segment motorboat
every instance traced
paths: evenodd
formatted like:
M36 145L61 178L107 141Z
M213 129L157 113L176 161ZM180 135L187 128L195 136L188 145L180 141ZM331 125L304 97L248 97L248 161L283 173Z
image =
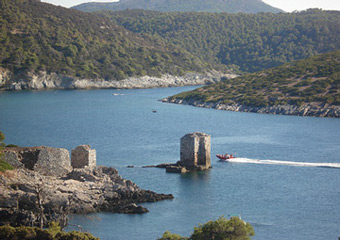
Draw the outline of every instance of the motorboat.
M236 158L231 154L231 155L226 154L222 154L221 156L221 154L217 154L216 157L220 159L220 161L227 161L231 159L232 159Z

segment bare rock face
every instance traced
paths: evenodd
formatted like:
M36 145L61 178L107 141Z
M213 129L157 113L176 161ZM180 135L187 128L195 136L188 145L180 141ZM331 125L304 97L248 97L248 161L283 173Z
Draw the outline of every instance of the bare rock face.
M92 168L96 167L96 151L95 149L91 149L90 145L81 145L72 150L71 157L71 164L73 168L86 168L84 167Z
M117 213L147 213L147 209L136 204L144 202L153 202L173 198L172 194L160 194L150 191L141 189L134 183L121 177L116 169L110 167L96 166L96 152L87 145L82 145L72 151L72 164L76 167L72 170L69 152L65 149L45 147L25 147L5 148L5 160L20 167L14 170L0 173L0 225L10 224L14 226L23 225L38 226L43 220L46 224L51 221L59 221L62 225L68 222L64 218L69 214L83 214L103 211Z
M47 73L46 71L34 72L26 72L14 73L9 70L0 67L0 90L6 90L19 91L28 89L33 90L60 89L95 89L99 88L103 89L108 88L123 88L127 89L138 88L148 88L171 87L175 86L198 85L219 82L222 77L227 78L233 78L238 76L234 74L225 74L215 71L211 71L204 74L196 73L188 73L182 76L175 76L167 74L157 77L151 76L131 77L118 81L116 79L106 80L101 78L93 79L81 79L81 78L54 73Z
M21 225L38 225L40 219L38 201L38 192L42 203L42 207L46 221L60 221L65 215L73 213L78 214L84 214L102 211L116 213L145 213L149 210L137 204L144 202L154 202L167 199L173 199L172 194L160 194L147 190L141 189L134 183L121 177L116 169L109 167L104 167L100 166L93 169L76 169L62 178L54 176L45 176L35 171L31 171L26 169L18 169L0 174L0 225L9 224L14 226Z
M187 134L181 138L180 153L180 161L178 164L187 168L187 169L198 168L207 169L211 167L211 136L204 133L194 132L196 133Z
M187 100L185 99L177 99L165 98L160 101L178 104L189 105L206 108L212 108L220 110L232 111L239 112L251 112L265 114L287 115L306 116L321 117L340 118L340 106L336 105L331 105L323 103L306 103L300 106L292 105L278 105L259 107L249 106L236 103L228 104L224 103L220 101L216 102L205 102L200 100L192 99Z
M16 167L22 167L39 172L39 173L45 175L58 176L62 176L72 171L72 169L68 150L61 148L54 148L42 146L38 147L14 147L4 149L5 157L5 161L12 165Z

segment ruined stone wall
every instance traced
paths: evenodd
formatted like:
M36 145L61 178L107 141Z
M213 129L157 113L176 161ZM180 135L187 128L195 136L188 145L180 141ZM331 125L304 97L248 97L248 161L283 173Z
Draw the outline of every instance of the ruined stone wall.
M54 148L41 146L39 147L14 147L4 149L5 156L4 157L5 161L17 168L21 167L36 171L44 175L58 176L62 176L72 171L72 169L68 150L61 148Z
M211 167L211 136L204 133L200 133L196 132L195 133L187 134L181 138L180 155L180 165L190 168L196 167L200 166L207 169Z
M71 157L71 164L73 168L83 168L85 167L92 168L96 167L96 151L95 149L91 149L90 145L81 145L72 150Z
M198 157L197 158L198 150L198 139L194 136L190 134L186 134L188 135L183 136L180 141L180 161L182 165L187 166L193 166L197 165L197 161Z
M205 134L199 137L199 139L198 156L197 164L201 166L205 166L206 168L210 168L211 166L211 137L208 135Z

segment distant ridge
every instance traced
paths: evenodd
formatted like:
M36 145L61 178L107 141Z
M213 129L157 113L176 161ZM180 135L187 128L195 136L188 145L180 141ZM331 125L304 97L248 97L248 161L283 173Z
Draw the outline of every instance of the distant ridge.
M273 7L265 3L261 0L120 0L119 2L105 3L86 3L75 6L72 8L79 10L89 12L104 10L108 10L117 11L129 9L138 9L151 10L165 12L218 12L239 13L237 12L249 13L268 12L275 13L284 12L283 10Z

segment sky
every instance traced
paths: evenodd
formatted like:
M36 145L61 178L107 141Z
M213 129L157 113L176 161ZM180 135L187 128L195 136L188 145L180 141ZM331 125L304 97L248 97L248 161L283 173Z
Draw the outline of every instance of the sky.
M296 10L300 11L301 10L305 10L309 8L321 8L325 10L339 10L340 12L340 0L264 0L262 1L274 7L280 8L281 9L287 12L291 12ZM42 2L48 2L53 4L62 6L67 7L75 6L76 5L87 2L113 2L113 0L93 0L95 1L87 0L42 0Z

